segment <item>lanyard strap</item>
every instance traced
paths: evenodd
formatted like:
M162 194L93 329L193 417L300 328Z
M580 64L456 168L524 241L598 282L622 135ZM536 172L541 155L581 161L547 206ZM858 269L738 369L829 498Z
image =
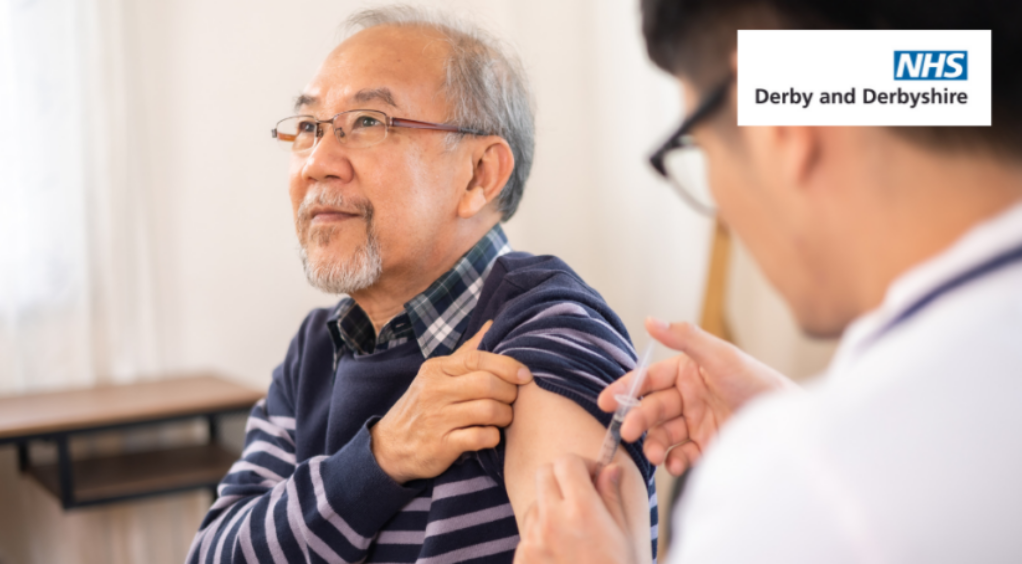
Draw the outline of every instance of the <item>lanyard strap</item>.
M1022 244L995 256L988 260L948 280L916 301L890 322L875 336L879 337L885 334L896 326L909 319L940 297L956 289L993 272L1022 261Z

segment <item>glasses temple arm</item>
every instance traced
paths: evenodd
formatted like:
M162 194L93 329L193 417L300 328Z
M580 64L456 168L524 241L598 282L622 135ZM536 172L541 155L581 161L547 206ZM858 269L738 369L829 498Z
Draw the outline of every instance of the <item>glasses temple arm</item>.
M413 120L402 118L391 118L390 126L395 127L400 127L422 129L436 130L475 135L487 135L483 132L475 129L461 127L453 125L428 122Z

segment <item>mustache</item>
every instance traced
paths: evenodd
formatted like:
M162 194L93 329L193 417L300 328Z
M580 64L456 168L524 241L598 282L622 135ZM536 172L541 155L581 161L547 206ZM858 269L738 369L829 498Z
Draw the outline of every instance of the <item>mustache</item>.
M374 214L374 208L371 202L363 198L345 198L341 193L331 193L321 190L309 191L300 205L296 215L300 229L304 231L312 220L311 211L314 207L330 207L342 209L353 209L366 220L367 226L371 226Z

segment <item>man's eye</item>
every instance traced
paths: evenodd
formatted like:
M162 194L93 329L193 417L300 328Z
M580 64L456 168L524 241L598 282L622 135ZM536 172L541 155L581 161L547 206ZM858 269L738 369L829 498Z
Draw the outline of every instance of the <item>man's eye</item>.
M298 133L315 133L318 125L314 122L308 121L304 121L299 123L297 129Z
M367 128L376 127L382 125L382 122L378 119L374 117L365 115L367 116L360 116L355 120L354 127L359 128Z

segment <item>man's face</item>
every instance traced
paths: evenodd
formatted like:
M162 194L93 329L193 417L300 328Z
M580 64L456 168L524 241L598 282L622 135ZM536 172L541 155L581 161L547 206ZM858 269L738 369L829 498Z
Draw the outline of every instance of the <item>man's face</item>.
M808 191L792 185L790 171L785 169L786 156L778 145L774 129L754 127L736 127L734 90L719 115L697 127L693 134L706 154L710 187L718 207L719 218L740 238L768 279L789 305L803 330L812 336L835 337L860 313L849 298L849 290L834 263L840 261L839 254L833 252L831 232ZM680 80L687 112L691 113L699 102L698 90L685 80Z
M459 191L468 184L473 170L461 144L452 148L446 144L446 133L393 127L384 142L365 148L346 147L327 127L323 136L313 150L292 155L290 171L290 196L303 257L311 282L331 293L352 293L390 277L413 276L438 256L438 252L453 237ZM379 110L392 117L444 123L450 107L442 92L448 44L437 34L420 29L383 26L367 29L349 38L330 54L303 93L297 113L327 120L339 112L357 109Z

